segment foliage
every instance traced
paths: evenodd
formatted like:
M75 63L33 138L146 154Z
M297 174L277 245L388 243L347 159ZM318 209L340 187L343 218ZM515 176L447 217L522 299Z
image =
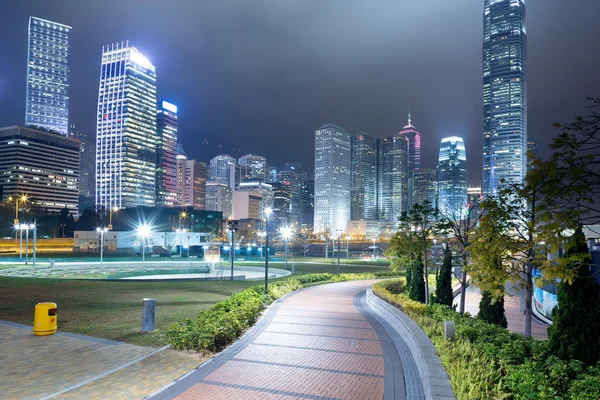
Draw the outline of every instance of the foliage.
M600 311L600 288L594 281L589 269L591 261L581 226L578 226L565 252L567 258L576 255L583 255L582 263L574 267L580 270L576 277L571 283L561 282L558 286L558 306L553 309L553 324L548 328L549 343L553 353L564 359L578 359L589 365L595 364L600 356Z
M423 264L420 258L416 262L412 271L411 281L410 279L411 284L409 288L409 298L413 300L425 303L426 295L426 285L424 279L424 273Z
M495 298L490 291L484 291L479 305L478 317L484 321L506 328L507 326L507 320L505 315L504 302L504 297Z
M442 266L439 273L439 276L436 282L436 303L446 305L452 308L453 302L452 277L452 253L449 246L445 246L444 255Z

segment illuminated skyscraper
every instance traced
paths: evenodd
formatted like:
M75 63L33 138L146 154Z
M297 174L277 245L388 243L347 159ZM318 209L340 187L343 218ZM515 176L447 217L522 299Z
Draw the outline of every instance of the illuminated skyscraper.
M321 233L336 234L337 230L346 231L347 224L350 219L351 164L351 134L344 129L333 124L326 124L317 129L315 133L315 150L314 213L314 232Z
M467 167L465 146L462 138L454 136L442 139L440 147L437 172L438 174L438 207L442 215L447 216L460 216L462 211L467 206Z
M402 128L402 129L398 134L406 139L407 143L407 162L408 186L407 191L408 195L407 200L407 208L410 209L413 203L412 195L413 193L413 170L419 168L420 168L421 152L421 135L412 124L410 111L409 110L408 119L408 124Z
M378 139L378 194L379 198L378 203L378 219L383 219L392 222L396 222L403 211L407 211L408 205L408 142L405 136L395 135Z
M251 180L260 180L263 182L269 182L269 178L270 170L266 158L258 155L252 154L248 154L243 156L238 159L238 165L244 166L248 166L248 175Z
M221 211L224 218L230 218L232 215L232 202L233 192L227 184L221 182L209 181L206 184L206 209L212 211Z
M178 187L177 186L177 133L178 121L177 106L163 100L158 103L157 112L157 166L156 189L156 200L158 205L173 207L177 200Z
M377 209L377 143L376 139L365 133L352 135L352 176L351 199L351 220L372 219L376 219Z
M484 104L483 155L483 196L496 195L503 185L523 182L527 168L527 107L526 82L527 76L526 51L525 0L485 0L484 17L483 62L483 100Z
M419 204L423 205L427 200L432 208L437 208L437 203L438 191L437 172L435 169L421 168L413 170L413 204Z
M209 166L210 170L209 176L209 180L213 181L220 182L227 184L233 189L235 189L235 169L230 168L233 166L234 168L236 164L236 159L226 154L222 154L217 156L210 160Z
M103 46L97 117L96 162L96 208L129 207L141 205L155 206L157 130L156 83L155 67L146 57L128 42L122 42Z
M71 35L72 27L34 17L29 18L26 103L25 122L27 126L41 127L68 136L69 110L70 62Z

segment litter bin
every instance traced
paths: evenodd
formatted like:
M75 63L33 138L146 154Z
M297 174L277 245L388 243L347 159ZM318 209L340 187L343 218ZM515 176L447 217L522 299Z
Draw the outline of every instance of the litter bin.
M35 336L42 336L51 335L57 332L57 307L56 303L50 302L42 302L44 303L39 303L35 306L33 331Z

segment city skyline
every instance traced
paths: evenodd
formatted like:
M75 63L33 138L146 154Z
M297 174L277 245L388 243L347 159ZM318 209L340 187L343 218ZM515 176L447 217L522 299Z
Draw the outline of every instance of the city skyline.
M222 78L240 79L232 68L208 69L191 84L196 88L189 94L176 80L181 74L173 72L193 64L197 53L221 66L231 66L223 55L212 54L216 49L203 42L201 52L176 52L179 41L168 40L170 32L184 36L188 33L172 26L154 33L141 17L132 15L132 7L125 6L126 18L117 16L109 21L110 29L97 30L96 24L79 24L79 9L76 5L51 7L39 3L11 8L6 15L10 17L7 27L15 34L5 52L11 55L0 75L0 99L5 107L0 112L1 125L20 124L24 108L23 90L26 79L3 80L6 75L23 76L27 49L21 49L26 42L27 20L31 15L69 25L74 27L72 73L72 121L83 131L91 131L98 72L98 47L105 43L130 37L160 70L159 94L180 105L182 142L190 157L208 161L208 157L198 158L195 153L201 152L201 137L190 136L192 128L214 134L234 144L247 146L246 153L259 153L277 165L292 158L288 152L277 149L288 142L297 159L307 166L311 165L312 133L315 127L332 120L353 132L365 131L376 137L383 137L398 131L405 122L406 109L410 108L424 139L422 149L422 168L435 167L436 144L442 137L459 134L465 138L470 160L480 159L482 126L480 69L483 3L452 5L436 2L440 9L456 17L456 21L436 20L441 26L429 34L431 40L417 35L414 41L400 41L392 47L387 38L402 37L402 32L411 27L408 15L416 15L422 6L413 4L400 5L384 4L376 9L363 10L365 15L359 17L351 7L340 15L338 22L355 18L361 27L386 12L407 24L382 25L369 38L383 37L387 48L397 49L387 56L378 51L369 58L370 65L366 70L363 63L357 72L364 74L377 70L382 79L368 80L371 86L357 85L344 70L336 80L323 85L320 74L311 74L319 91L339 89L369 100L370 106L365 109L361 100L355 105L345 100L328 102L329 97L325 96L326 107L304 107L291 118L288 109L298 109L294 102L280 101L273 102L267 94L271 87L269 83L257 92L255 86L252 92L257 101L243 101L249 82L236 81L240 92L235 92ZM594 29L585 21L599 9L598 4L580 3L578 7L569 7L557 0L547 7L530 0L527 4L529 48L529 137L540 141L540 150L543 155L553 128L549 125L554 121L567 122L578 114L586 97L598 91L599 84L590 78L595 54L587 55L593 60L584 63L582 56L569 50L574 40L585 41L594 36ZM226 122L216 110L223 108L222 95L215 96L215 84L223 94L236 94L228 114L235 113L237 122ZM348 45L342 35L327 31L324 43L339 43L332 50L347 58ZM430 67L421 68L426 73L418 73L419 66L434 65L430 53L450 67L449 73L457 73L452 80L445 73L437 76ZM274 15L267 13L265 22L268 28L294 35L305 31L306 26L291 28L274 27ZM482 168L476 163L469 163L469 184L480 185ZM567 29L545 22L564 17L571 21L581 21ZM460 51L454 56L444 49L450 39L462 42ZM313 65L320 53L315 44L304 49ZM418 23L429 27L434 17L421 12ZM332 6L319 10L310 20L318 19L336 8ZM261 62L270 45L263 41L256 61ZM222 15L223 9L215 5L206 10L208 15ZM226 42L239 36L235 32L224 32L222 38ZM200 32L219 32L206 21ZM246 143L241 136L251 131L254 140ZM284 8L290 18L299 10ZM287 84L271 73L272 82ZM549 88L542 87L542 81L556 82ZM251 105L247 111L239 108L242 102ZM446 39L442 32L445 28L453 33ZM459 59L470 61L460 61L465 68L452 65ZM244 7L232 11L237 15L245 11ZM301 77L301 70L293 70L293 76ZM256 110L262 103L269 112ZM568 98L568 103L556 102L558 98ZM253 66L248 76L257 77ZM235 124L244 125L246 129L234 129ZM403 55L401 66L395 53ZM389 85L392 75L397 83ZM298 69L311 66L300 63ZM568 57L550 56L565 53ZM166 12L169 22L174 16ZM404 54L411 54L408 63ZM299 101L305 95L301 89Z

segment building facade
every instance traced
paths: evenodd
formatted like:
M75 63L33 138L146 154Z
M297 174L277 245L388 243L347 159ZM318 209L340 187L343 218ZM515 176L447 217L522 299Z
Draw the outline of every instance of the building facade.
M368 134L362 133L352 136L352 159L351 182L351 220L372 219L376 219L377 209L377 140Z
M103 46L97 115L96 164L96 207L100 209L133 207L142 205L155 206L157 129L156 124L156 79L155 68L145 56L128 42L121 42Z
M15 198L25 194L29 199L30 203L49 212L57 213L66 208L73 214L77 214L78 210L79 191L80 141L62 135L19 126L0 128L0 186L3 190L3 201L7 201L11 197Z
M305 180L302 185L301 204L301 214L302 212L301 221L301 226L304 228L313 230L314 226L314 180Z
M235 183L232 187L232 166L235 167L236 163L236 159L226 154L222 154L217 156L210 160L209 167L210 167L209 178L212 181L220 182L224 183L228 185L233 189L235 189ZM235 172L235 168L233 171Z
M238 187L236 191L243 192L251 192L260 194L261 198L260 211L260 218L262 219L266 218L265 210L270 208L272 209L274 205L273 188L271 184L265 183L259 180L255 181L241 182ZM234 209L235 207L235 197L234 199Z
M438 190L437 173L436 169L420 168L413 171L413 204L425 204L425 201L428 201L430 206L434 208L438 208Z
M233 192L227 184L221 182L209 181L206 184L206 209L210 211L219 211L223 213L224 218L228 218L232 217Z
M407 184L408 184L407 191L408 192L407 199L407 208L411 209L413 202L412 196L414 191L413 186L413 170L420 168L421 154L421 135L412 124L411 114L409 110L408 119L408 124L402 128L402 129L398 134L406 139L407 143Z
M233 219L239 220L242 219L263 219L262 199L263 200L261 193L248 191L233 191Z
M462 138L454 136L442 139L440 147L437 172L438 174L438 207L442 216L460 216L467 205L467 166L465 146Z
M337 230L346 231L347 224L350 219L351 166L351 134L344 129L333 124L326 124L317 129L315 133L315 176L314 185L315 189L314 196L314 232L319 233L335 234Z
M34 17L29 18L26 102L25 126L39 127L68 136L69 118L70 61L72 27Z
M95 192L95 142L93 135L77 130L74 124L70 124L69 129L69 137L76 139L80 141L80 180L79 178L80 195L86 197L93 197Z
M178 110L177 106L162 99L157 106L157 148L156 152L157 156L156 185L156 199L157 205L171 207L175 206L178 191L177 184L177 150Z
M483 188L484 196L495 195L504 185L523 182L527 168L527 61L527 46L525 20L525 0L485 0L484 13L483 68Z
M408 142L405 136L395 135L378 139L378 176L379 184L378 219L383 219L392 222L396 222L401 215L403 211L407 211L408 207Z
M177 190L174 205L178 207L191 207L195 210L206 210L206 185L208 173L208 169L205 163L187 159L187 156L182 155L178 155L176 161L176 174Z
M281 195L289 199L289 212L288 219L290 223L298 222L300 225L303 211L302 208L302 187L304 178L302 167L300 163L287 163L279 167L271 168L271 182L273 185L280 184L278 189L286 194L281 193ZM274 196L277 197L275 194L275 185L274 188Z
M270 174L270 169L268 164L266 158L258 155L253 154L249 154L243 156L238 159L238 165L244 166L248 166L248 173L249 179L254 180L259 180L263 182L269 182Z

